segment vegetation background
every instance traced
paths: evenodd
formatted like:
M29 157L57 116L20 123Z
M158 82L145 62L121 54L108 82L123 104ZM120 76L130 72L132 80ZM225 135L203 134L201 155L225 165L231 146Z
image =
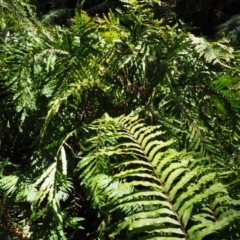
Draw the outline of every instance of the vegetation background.
M0 0L0 197L0 239L77 239L102 240L112 239L191 240L233 240L240 239L240 133L240 80L240 26L240 3L236 0L167 0L163 1L151 0L106 0L70 1Z

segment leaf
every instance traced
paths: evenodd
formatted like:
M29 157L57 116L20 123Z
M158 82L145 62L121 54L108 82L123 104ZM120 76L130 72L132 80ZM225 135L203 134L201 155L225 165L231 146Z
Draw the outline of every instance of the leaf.
M205 227L207 228L202 229L199 231L198 231L192 235L194 237L191 239L202 239L206 236L216 231L217 230L221 229L230 224L235 219L240 217L240 213L232 211L231 214L231 215L226 216L223 218L218 220L210 225L210 224Z
M189 220L190 219L192 214L193 206L190 207L186 210L185 211L182 217L182 221L185 228L186 228L187 225Z
M61 153L62 167L62 173L65 175L67 175L67 162L65 150L63 146L61 148Z

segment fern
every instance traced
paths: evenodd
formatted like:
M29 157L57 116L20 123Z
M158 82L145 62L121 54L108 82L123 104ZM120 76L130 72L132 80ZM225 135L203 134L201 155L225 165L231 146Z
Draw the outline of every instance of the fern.
M34 181L31 175L24 176L20 175L18 176L14 175L4 176L0 179L0 189L7 201L15 202L15 204L24 203L28 206L26 215L24 211L23 227L22 225L23 230L22 234L30 236L34 238L38 238L44 236L49 238L47 239L66 239L64 229L64 225L69 226L76 229L80 229L82 226L78 223L84 219L76 216L68 216L62 209L61 203L65 201L69 198L69 194L73 187L71 180L67 176L67 162L65 149L61 144L53 163L48 166L41 166L45 169L40 176L36 176L36 180ZM24 231L25 227L38 228L38 222L42 222L41 229L32 231L29 229L25 234ZM36 163L33 162L31 169L35 169ZM37 172L38 172L42 169L39 165ZM17 211L14 209L14 218ZM43 221L48 218L47 222ZM52 224L50 226L48 221Z
M239 211L238 191L239 187L239 88L238 55L224 41L212 42L186 34L183 30L169 27L166 23L174 21L168 6L158 1L145 1L128 0L119 1L121 8L93 18L81 10L81 4L67 26L45 26L37 20L29 5L19 0L1 1L3 33L6 29L10 34L0 46L1 63L0 84L1 109L0 142L1 155L0 168L0 238L18 239L22 238L39 239L68 239L82 237L94 239L193 239L237 239ZM100 118L107 110L113 117L133 111L155 126L148 126L136 117ZM47 14L44 24L65 12L61 10ZM100 7L104 13L115 1L106 1ZM76 166L79 162L80 182L76 173ZM159 10L159 21L154 10Z
M69 14L72 10L70 9L56 9L58 10L54 10L43 16L42 21L42 23L48 25L54 23L54 21L59 19L65 15Z
M239 26L240 20L240 14L233 16L227 21L221 24L219 24L216 28L215 26L216 34L215 34L218 38L220 35L220 37L224 36L228 38L234 46L239 45L239 36L240 30Z
M124 231L128 239L202 239L211 233L213 237L216 232L224 228L240 217L239 212L235 210L231 203L231 199L226 188L218 179L218 175L211 166L207 167L201 164L201 160L186 152L179 152L170 147L175 140L161 141L162 133L159 126L147 126L137 117L120 117L115 119L105 116L105 118L94 122L89 128L97 132L96 136L87 140L91 150L79 163L79 169L81 173L82 184L89 190L93 200L100 210L105 210L115 217L108 223L112 225L110 235L113 239Z
M199 57L203 56L207 63L208 62L224 64L228 63L233 57L233 48L229 46L226 45L227 41L227 40L222 39L221 41L214 42L210 42L204 39L205 38L195 37L194 35L190 34L190 40L191 38L193 45L194 43L194 49L199 53Z

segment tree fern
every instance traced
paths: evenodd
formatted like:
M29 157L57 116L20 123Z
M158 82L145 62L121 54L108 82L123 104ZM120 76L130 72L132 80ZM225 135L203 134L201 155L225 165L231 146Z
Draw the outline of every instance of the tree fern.
M174 140L162 141L161 137L162 133L159 126L147 126L136 117L121 117L114 119L107 117L93 123L90 129L96 131L96 136L87 140L91 150L79 163L79 169L81 173L82 184L89 190L93 200L101 211L105 211L114 216L108 224L113 224L114 227L110 228L110 237L114 238L124 230L127 239L203 239L206 235L213 234L227 226L240 217L239 211L234 210L226 187L219 181L217 173L212 166L206 167L198 157L185 152L179 152L170 147Z

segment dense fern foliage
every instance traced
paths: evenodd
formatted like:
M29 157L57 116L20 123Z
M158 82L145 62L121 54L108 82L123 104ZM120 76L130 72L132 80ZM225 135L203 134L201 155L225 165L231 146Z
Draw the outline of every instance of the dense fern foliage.
M200 239L239 239L239 193L240 155L239 132L240 127L239 66L239 53L224 35L225 27L221 27L221 38L212 41L189 33L186 25L173 14L169 4L156 1L121 0L118 8L109 11L105 9L101 16L91 16L90 10L86 12L82 10L83 4L76 7L74 17L68 19L66 26L57 26L54 21L69 10L53 11L41 19L37 19L34 8L25 1L0 1L1 22L0 59L0 211L0 239L7 239ZM105 1L101 7L111 5L114 1Z
M175 140L161 141L162 133L160 126L147 126L135 117L122 117L114 119L107 116L101 120L98 120L88 127L96 132L96 136L88 140L89 147L86 149L87 155L80 161L79 166L81 173L80 177L82 185L86 187L89 197L101 214L108 212L108 219L104 221L111 234L109 238L113 238L118 234L124 231L124 239L201 239L210 234L212 239L219 239L222 231L225 227L236 232L236 226L231 223L240 217L240 212L234 209L234 205L239 205L239 201L231 199L226 187L221 182L221 175L211 166L206 165L207 160L194 154L177 151L171 147Z

